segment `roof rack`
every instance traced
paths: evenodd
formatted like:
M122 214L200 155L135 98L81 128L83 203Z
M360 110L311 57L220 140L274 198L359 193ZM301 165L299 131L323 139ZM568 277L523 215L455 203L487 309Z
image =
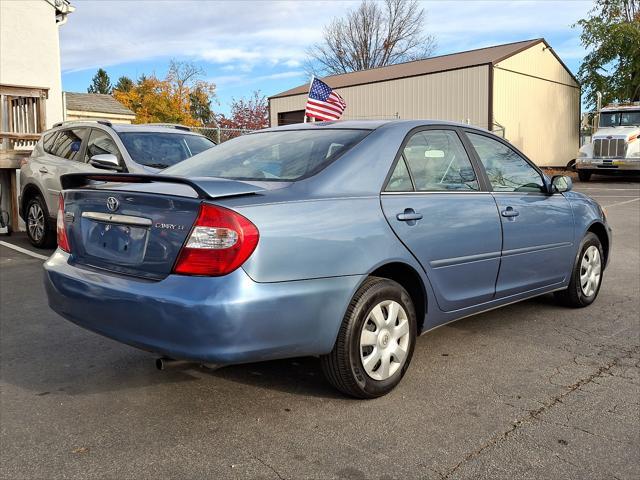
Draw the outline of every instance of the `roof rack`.
M93 122L104 125L110 127L112 127L112 122L108 120L98 119L80 119L76 120L69 120L55 123L52 128L60 127L64 125L69 124L87 122Z
M144 125L147 125L158 126L162 127L178 129L178 130L191 131L191 128L187 126L179 124L167 123L148 123Z

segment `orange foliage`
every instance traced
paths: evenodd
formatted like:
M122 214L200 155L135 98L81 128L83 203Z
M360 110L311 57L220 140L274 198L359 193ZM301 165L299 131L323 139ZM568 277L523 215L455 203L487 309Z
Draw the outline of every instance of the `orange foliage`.
M113 96L136 114L135 123L173 123L194 126L202 125L201 121L193 117L191 103L193 98L206 103L215 96L215 84L196 79L202 72L192 64L181 63L172 61L166 79L159 79L154 75L141 77L135 85L128 91L113 90Z

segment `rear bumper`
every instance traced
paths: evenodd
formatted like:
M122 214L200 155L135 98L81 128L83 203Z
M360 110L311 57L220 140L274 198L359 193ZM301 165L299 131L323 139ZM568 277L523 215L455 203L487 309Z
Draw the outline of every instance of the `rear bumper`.
M171 275L160 281L147 281L69 265L69 254L57 250L44 265L46 290L50 307L63 317L85 328L129 345L174 358L224 364L249 362L288 357L325 354L331 350L348 303L361 281L361 275L275 283L257 283L250 279L241 268L224 277L194 277Z

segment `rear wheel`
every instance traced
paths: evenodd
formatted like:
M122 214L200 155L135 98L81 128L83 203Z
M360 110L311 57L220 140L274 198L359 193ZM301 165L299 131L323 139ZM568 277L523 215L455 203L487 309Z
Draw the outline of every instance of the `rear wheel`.
M416 323L415 310L410 297L402 286L391 280L371 276L355 294L348 308L332 351L321 358L322 370L331 384L345 394L359 398L375 398L390 392L401 380L411 360L416 338Z
M579 180L582 182L588 182L590 179L592 175L593 174L589 171L580 171L579 169L578 174Z
M46 248L54 246L56 242L56 236L44 201L40 195L37 195L28 201L26 208L26 219L27 235L32 245L38 248Z
M567 289L556 293L556 296L560 302L568 306L577 308L589 306L594 301L598 294L602 282L603 270L603 252L601 243L598 237L590 231L584 238L572 271L571 280Z

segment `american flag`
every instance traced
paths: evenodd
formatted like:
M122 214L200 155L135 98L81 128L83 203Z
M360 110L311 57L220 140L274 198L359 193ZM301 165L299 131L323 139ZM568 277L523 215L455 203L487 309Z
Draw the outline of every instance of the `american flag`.
M347 105L343 98L332 90L328 85L314 77L309 92L305 112L306 116L321 120L330 121L339 119Z

